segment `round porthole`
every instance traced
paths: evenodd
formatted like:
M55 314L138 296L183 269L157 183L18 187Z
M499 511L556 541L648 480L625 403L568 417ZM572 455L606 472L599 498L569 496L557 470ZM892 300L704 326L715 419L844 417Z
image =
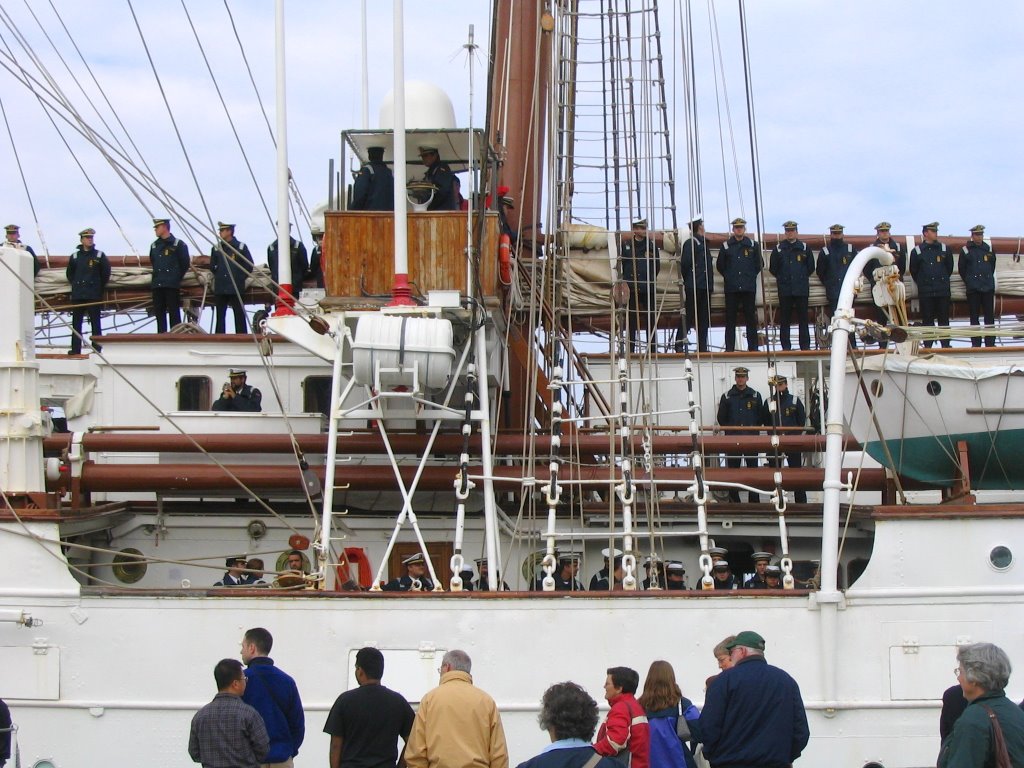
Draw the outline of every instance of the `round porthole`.
M148 566L143 553L136 548L127 548L118 552L114 557L112 563L112 570L115 577L120 582L129 584L138 582L143 578L147 571Z
M942 388L939 382L933 380L928 382L926 389L929 395L934 396L938 396L941 392Z
M992 549L989 556L992 567L1000 571L1005 571L1010 567L1013 561L1013 556L1011 551L1007 546L999 545Z
M876 379L871 381L869 386L869 390L873 396L877 398L882 396L884 392L884 387L883 383L880 379Z

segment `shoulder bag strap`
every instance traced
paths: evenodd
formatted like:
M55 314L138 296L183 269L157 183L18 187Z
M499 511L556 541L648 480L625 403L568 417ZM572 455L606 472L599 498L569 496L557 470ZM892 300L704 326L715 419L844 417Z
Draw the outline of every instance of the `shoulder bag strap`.
M990 721L992 733L992 749L995 768L1012 768L1012 764L1008 752L1001 726L997 717L991 708L984 704L983 707L987 713Z
M601 760L603 756L599 753L595 752L587 761L581 768L595 768Z

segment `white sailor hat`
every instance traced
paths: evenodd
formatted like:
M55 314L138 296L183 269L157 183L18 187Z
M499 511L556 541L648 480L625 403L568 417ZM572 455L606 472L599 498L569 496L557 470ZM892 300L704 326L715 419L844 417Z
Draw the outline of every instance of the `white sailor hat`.
M647 228L648 222L646 218L637 219L632 221L631 228Z
M613 549L605 548L601 550L602 557L607 558L613 557L617 558L622 556L623 552L617 548Z
M770 553L762 551L752 553L751 559L755 562L762 561L769 561L772 559L773 555Z
M769 576L781 577L782 571L781 567L777 565L768 565L766 569L766 575Z
M478 566L487 564L487 558L485 557L482 557L474 559L475 564Z
M721 559L716 561L715 561L713 566L714 570L729 570L730 566L727 560Z
M573 551L559 552L557 558L560 563L573 562L578 562L583 558L580 552Z
M663 562L661 558L657 555L652 556L646 556L643 561L643 566L648 569L652 563L659 564Z
M708 552L712 559L724 559L728 555L728 551L726 548L718 546L712 546L714 547L709 547Z
M680 573L685 574L685 568L684 564L680 561L674 560L669 560L666 565L666 569L668 573Z
M406 566L419 563L425 563L425 558L422 553L418 552L407 557L401 561L402 565L406 565Z
M242 368L229 368L229 377L242 376L247 378L247 370Z

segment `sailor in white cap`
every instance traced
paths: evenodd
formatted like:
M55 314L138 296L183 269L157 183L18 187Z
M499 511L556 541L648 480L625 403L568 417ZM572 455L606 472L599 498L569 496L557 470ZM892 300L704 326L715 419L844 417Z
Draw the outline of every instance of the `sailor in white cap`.
M417 552L402 560L402 565L406 567L406 575L389 581L383 588L384 591L398 591L402 592L417 591L430 591L434 590L434 584L427 575L426 559L422 553Z
M686 590L687 586L685 580L685 566L681 561L675 560L669 560L666 565L666 584L665 588L668 590Z
M714 589L719 590L734 590L738 588L737 580L732 573L730 563L725 560L719 560L714 563L712 574L713 575Z
M247 384L247 370L240 368L230 368L229 373L229 381L223 385L221 395L212 405L212 410L217 411L252 412L261 412L262 395L260 390Z
M610 573L614 573L621 565L621 559L623 552L616 548L612 549L608 548L604 548L601 552L604 559L604 565L601 570L592 576L589 586L590 591L611 589Z
M751 558L754 564L755 573L743 583L743 588L748 589L763 589L767 587L765 576L766 570L772 558L772 554L767 552L760 551L752 554Z
M643 566L646 572L646 577L642 583L642 587L645 591L651 589L653 585L661 589L666 588L666 581L665 564L661 558L657 555L644 557ZM656 573L652 578L652 571Z
M558 552L558 566L553 575L555 586L555 591L571 591L580 592L584 591L584 587L577 577L582 557L581 553L573 551ZM538 591L542 589L542 579L537 581L535 587Z

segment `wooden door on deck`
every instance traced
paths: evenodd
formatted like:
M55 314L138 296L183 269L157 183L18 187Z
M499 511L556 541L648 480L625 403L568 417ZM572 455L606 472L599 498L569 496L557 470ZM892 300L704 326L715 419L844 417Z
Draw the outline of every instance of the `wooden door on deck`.
M428 542L426 545L427 553L430 558L440 582L446 589L451 575L450 562L453 551L453 546L451 542ZM402 564L402 560L421 550L417 541L396 543L389 560L388 573L388 580L405 575L406 569Z

